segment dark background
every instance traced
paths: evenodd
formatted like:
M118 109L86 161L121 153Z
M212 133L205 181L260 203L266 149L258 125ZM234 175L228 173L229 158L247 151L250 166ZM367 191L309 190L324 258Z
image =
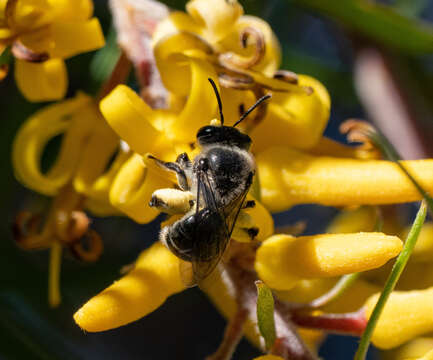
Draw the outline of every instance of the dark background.
M0 337L0 359L42 359L46 360L93 359L202 359L217 348L223 333L225 321L198 289L191 289L172 297L158 310L133 324L103 333L86 334L73 323L72 315L83 303L117 279L121 266L133 262L139 252L157 240L158 221L140 226L125 218L94 219L93 227L103 236L106 250L97 264L82 264L66 254L63 259L61 284L63 301L60 307L53 310L48 307L46 298L47 284L48 252L23 252L14 246L10 229L14 214L26 208L46 210L50 200L24 188L14 179L10 156L14 134L27 117L46 104L33 104L26 102L17 90L11 73L0 85L1 130L0 135L1 196L0 207ZM324 83L332 96L332 115L326 134L336 139L344 140L337 130L340 122L349 117L363 117L365 113L355 92L352 69L355 54L353 44L360 40L375 42L374 36L366 40L359 30L351 28L350 22L323 16L323 12L314 11L307 5L300 7L297 2L282 0L254 1L241 1L246 13L258 15L270 23L282 44L283 52L283 68L314 76ZM327 223L337 212L333 209L306 205L296 207L289 212L275 215L276 225L282 225L298 220L308 220L307 233L317 233L323 231ZM430 89L433 72L433 63L427 50L415 55L393 50L395 55L405 64L403 69L414 78L430 104ZM88 69L94 53L87 53L68 60L70 86L68 95L73 95L78 89L94 93L96 85ZM322 348L320 354L326 359L347 359L353 356L357 343L355 339L331 336ZM433 21L433 5L431 1L400 1L387 3L399 6L400 11L407 15L421 17L429 21ZM95 5L96 16L100 19L107 33L111 20L106 1L99 0ZM233 359L251 359L260 353L243 340ZM48 164L59 145L55 140L47 149L44 161ZM170 0L167 5L180 9L184 9L184 1ZM329 1L331 7L341 2ZM393 46L382 42L381 47Z

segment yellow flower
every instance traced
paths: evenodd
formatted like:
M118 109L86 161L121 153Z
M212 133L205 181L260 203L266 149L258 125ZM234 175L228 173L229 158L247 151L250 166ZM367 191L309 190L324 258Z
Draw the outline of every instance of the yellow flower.
M388 349L396 347L418 336L427 334L433 330L433 309L432 305L433 299L433 288L429 288L424 290L400 291L393 292L386 304L372 337L372 341L374 345L382 349ZM366 303L366 315L369 317L378 299L379 293L369 298Z
M104 39L99 22L96 18L91 18L93 11L93 5L91 0L79 0L71 2L63 0L7 0L2 2L0 9L0 47L3 52L9 45L16 58L15 67L15 79L20 90L29 101L44 101L55 100L63 98L67 89L67 75L64 60L75 55L100 48L104 45Z

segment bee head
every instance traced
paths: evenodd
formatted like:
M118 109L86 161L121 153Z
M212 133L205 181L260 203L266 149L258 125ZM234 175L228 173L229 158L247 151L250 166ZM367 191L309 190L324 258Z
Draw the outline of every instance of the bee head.
M197 139L198 143L202 146L214 144L233 146L248 150L251 144L251 138L247 135L242 133L237 129L233 127L225 126L216 126L208 125L210 126L205 126L200 129L197 134Z

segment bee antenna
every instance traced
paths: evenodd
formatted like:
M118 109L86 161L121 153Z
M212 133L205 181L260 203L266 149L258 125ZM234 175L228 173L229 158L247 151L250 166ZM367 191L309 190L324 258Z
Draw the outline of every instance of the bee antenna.
M222 103L221 98L216 85L212 78L208 78L208 80L212 86L216 96L218 104L220 116L221 125L224 125L224 118L222 110Z
M240 118L233 126L234 127L235 127L241 122L257 107L263 102L268 99L272 97L270 94L266 94L268 95L265 95L256 101L256 103L251 106Z

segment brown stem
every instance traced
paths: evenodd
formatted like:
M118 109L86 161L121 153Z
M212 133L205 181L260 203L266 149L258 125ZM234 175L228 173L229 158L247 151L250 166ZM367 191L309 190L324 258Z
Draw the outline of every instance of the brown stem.
M277 307L275 309L275 322L277 338L280 344L279 348L283 358L293 360L317 360L317 358L307 347L297 332L295 325L291 321L290 317L286 317L284 313ZM244 308L248 310L249 317L253 323L257 323L256 309L257 297L257 293L255 285L257 278L255 272L243 269L240 265L238 258L233 258L230 262L225 265L226 272L231 282L232 286L235 290L237 300Z
M302 327L318 329L335 333L350 335L361 335L365 329L367 322L364 310L362 309L356 312L340 314L328 314L314 315L310 313L295 312L288 315L295 324Z
M124 51L122 51L112 72L109 78L105 82L100 89L98 94L96 98L98 102L107 95L118 85L125 82L131 70L131 63Z
M249 312L247 309L240 307L239 306L235 314L230 320L226 327L226 328L222 342L216 352L210 356L206 357L206 360L230 360L237 346L242 338L243 334L243 329L244 325L248 318Z

